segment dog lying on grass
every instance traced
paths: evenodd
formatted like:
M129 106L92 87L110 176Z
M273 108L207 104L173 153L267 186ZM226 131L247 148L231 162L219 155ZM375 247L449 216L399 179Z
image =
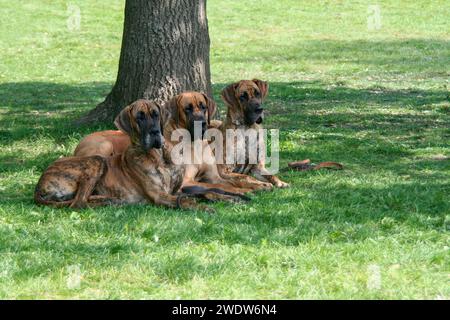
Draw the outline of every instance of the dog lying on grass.
M262 104L268 93L268 86L267 82L256 79L252 80L244 80L231 84L222 90L221 96L227 107L227 115L225 121L217 127L222 131L224 137L226 137L226 131L230 129L236 130L237 129L251 129L258 130L262 128L262 124L264 117L264 111ZM231 172L251 175L261 181L268 182L276 187L283 188L289 187L289 184L280 180L277 176L271 174L266 170L264 159L260 159L257 164L253 164L249 163L249 153L247 149L245 152L246 158L246 164L224 164L219 166L219 170L221 174L228 174ZM257 146L246 146L252 150L258 150Z
M184 166L174 165L167 155L167 150L163 148L164 140L161 132L161 128L164 121L160 108L153 102L146 100L138 100L127 107L118 115L115 122L128 135L130 143L122 154L109 157L104 157L99 155L71 157L63 158L56 161L43 173L35 189L35 201L39 204L61 207L83 208L89 206L95 206L111 204L127 204L150 203L174 208L179 207L186 209L210 210L208 207L198 204L196 200L177 193L182 185L185 170ZM201 194L205 199L235 201L241 199L240 195L228 194L219 190L209 190L189 187L186 191L196 195Z
M185 176L183 182L183 186L190 185L199 185L208 188L218 187L229 192L241 194L256 190L269 190L272 185L261 182L249 176L238 174L226 174L220 175L217 166L214 154L209 145L208 141L202 139L201 155L197 155L197 159L201 159L201 163L197 164L186 164ZM210 127L210 120L216 111L216 105L213 100L201 93L195 92L186 92L172 98L166 105L164 110L170 113L164 129L165 140L170 140L173 132L179 129L186 129L190 134L193 143L195 139L194 125L196 121L201 123L201 135L203 138L207 128ZM192 143L190 155L194 155L196 151ZM178 142L170 142L177 144Z
M259 181L247 175L233 174L219 174L217 166L214 159L214 155L208 145L207 141L202 141L202 148L201 163L195 164L192 160L189 164L184 164L185 169L182 183L182 187L200 187L210 189L219 189L225 192L242 195L255 190L267 190L271 188L270 184ZM165 115L162 125L166 142L170 140L173 132L178 129L184 129L188 131L193 143L195 121L201 123L202 132L202 136L210 124L211 119L216 111L216 105L214 101L203 93L195 92L185 92L172 98L161 108L161 112ZM127 146L131 143L120 124L116 120L115 125L122 130L115 131L111 130L96 132L85 137L75 149L75 156L90 156L94 155L109 156L123 153ZM195 151L192 146L191 153L192 155Z

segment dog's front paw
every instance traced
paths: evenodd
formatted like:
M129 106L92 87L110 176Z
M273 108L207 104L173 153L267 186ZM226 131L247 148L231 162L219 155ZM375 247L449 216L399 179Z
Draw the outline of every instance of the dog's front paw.
M268 191L273 189L273 185L271 183L267 182L257 181L256 183L252 183L250 186L251 190L254 191Z
M178 208L184 209L193 210L203 211L208 213L211 214L215 213L215 209L212 208L202 204L199 204L195 198L188 197L185 195L180 195L177 200L178 204L177 203Z
M261 182L261 189L264 190L269 190L273 189L273 185L271 183L267 182Z
M275 184L276 187L279 188L287 188L291 186L287 183L280 180L278 180Z

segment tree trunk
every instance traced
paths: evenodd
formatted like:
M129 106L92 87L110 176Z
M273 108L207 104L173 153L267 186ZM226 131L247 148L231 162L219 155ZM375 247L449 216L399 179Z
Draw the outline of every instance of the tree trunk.
M140 98L151 99L162 102L184 91L191 90L204 92L211 96L212 92L210 78L209 55L210 44L206 11L206 0L127 0L125 6L125 13L124 28L117 80L112 90L103 102L78 121L79 124L112 121L117 114L127 105Z

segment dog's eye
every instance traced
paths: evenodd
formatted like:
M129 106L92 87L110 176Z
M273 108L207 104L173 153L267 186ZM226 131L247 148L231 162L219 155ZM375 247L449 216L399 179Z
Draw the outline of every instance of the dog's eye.
M259 97L260 93L259 91L255 90L254 92L254 96L257 97Z
M191 104L189 104L186 108L185 110L188 112L192 112L193 110L193 105Z
M153 118L155 119L159 117L159 113L156 111L155 110L152 114L152 118Z
M242 101L246 100L248 96L247 92L245 92L241 94L239 99Z
M141 111L137 113L137 119L140 120L144 120L145 118L145 113Z
M206 107L201 101L199 105L200 107L203 111L207 108Z

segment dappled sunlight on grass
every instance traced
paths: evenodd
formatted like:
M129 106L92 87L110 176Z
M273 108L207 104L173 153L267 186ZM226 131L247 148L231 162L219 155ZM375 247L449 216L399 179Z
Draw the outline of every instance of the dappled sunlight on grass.
M123 1L111 1L106 4L89 1L81 2L82 24L79 32L69 32L66 27L66 1L59 0L40 4L31 1L2 3L1 12L11 18L4 22L9 31L0 35L0 205L0 298L383 298L450 298L448 283L450 212L450 136L449 63L450 49L447 18L443 11L444 1L424 4L406 0L395 3L381 0L382 29L367 31L367 4L359 1L340 3L287 1L207 1L212 45L211 60L214 93L222 117L226 111L219 92L228 84L242 78L261 78L270 82L264 127L280 129L280 166L285 169L287 162L309 158L314 162L337 161L344 164L344 171L281 172L280 177L291 184L291 188L252 195L252 201L244 204L214 204L218 214L175 210L151 206L108 207L78 211L35 206L32 199L34 187L42 171L58 157L70 155L81 138L92 131L115 127L109 123L79 128L72 122L105 98L115 79L122 32ZM69 288L67 284L68 271L73 265L81 271L82 279L79 287ZM371 265L381 272L381 288L370 289L367 285Z

